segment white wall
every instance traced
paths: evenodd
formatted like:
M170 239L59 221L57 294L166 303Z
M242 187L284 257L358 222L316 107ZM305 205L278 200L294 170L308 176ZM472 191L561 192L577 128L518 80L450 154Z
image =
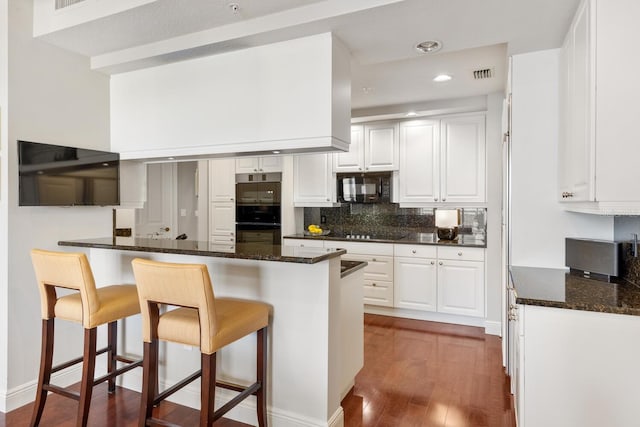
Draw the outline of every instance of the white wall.
M613 218L600 216L565 212L557 200L557 152L559 128L558 116L559 48L514 56L512 78L512 109L511 244L511 261L513 265L558 268L564 268L564 237L613 239Z
M488 322L487 328L496 327L502 320L502 287L501 268L502 264L501 255L502 177L502 112L505 93L498 92L487 95L486 136L487 176L487 238L486 275L487 279L486 288L486 297L487 305L486 318ZM499 329L490 332L500 333Z
M2 216L7 219L2 225L0 241L9 243L0 249L0 260L8 262L6 268L0 268L3 293L0 300L7 301L8 310L0 312L8 330L7 344L1 350L7 353L7 364L5 370L7 384L0 392L0 409L5 411L32 400L35 392L33 385L37 377L39 363L41 326L39 298L29 254L31 248L59 249L57 241L67 239L106 236L111 234L111 209L86 207L67 208L17 207L18 181L16 138L86 148L109 149L109 77L89 70L88 59L59 49L33 38L31 34L33 1L9 0L9 31L8 120L7 124L8 138L2 138ZM80 356L81 330L78 326L58 322L54 361L69 356Z
M7 97L8 85L7 81L8 65L8 51L7 47L8 35L8 0L0 0L0 184L7 182L7 140L8 136L7 125ZM8 319L6 315L9 311L7 274L0 274L0 411L4 410L3 395L7 387L7 363ZM2 255L8 253L7 224L7 185L0 185L0 272L7 272L7 257Z

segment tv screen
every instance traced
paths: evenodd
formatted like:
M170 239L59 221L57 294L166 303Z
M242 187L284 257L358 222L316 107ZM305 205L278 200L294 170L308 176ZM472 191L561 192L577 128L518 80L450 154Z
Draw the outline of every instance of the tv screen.
M119 205L119 154L110 152L24 141L18 140L19 175L19 206L96 206Z

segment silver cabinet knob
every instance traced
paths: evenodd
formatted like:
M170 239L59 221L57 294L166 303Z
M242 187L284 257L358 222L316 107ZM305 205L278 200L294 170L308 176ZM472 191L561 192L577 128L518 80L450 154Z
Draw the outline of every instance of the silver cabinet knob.
M442 201L445 202L446 200L446 198L443 198Z
M376 258L372 258L372 262L376 262L378 260Z
M330 200L330 198L327 198L326 201L329 202Z
M436 198L435 196L434 201L436 201L437 203L438 199L437 196Z
M462 256L464 254L462 252L458 252L458 256Z
M377 286L376 283L372 283L372 286L375 287Z
M438 264L442 266L443 264L443 263L441 260Z
M435 264L435 261L431 261L430 264L433 265Z
M231 196L230 201L234 201L234 198L232 197Z
M414 254L416 254L416 250L414 248L411 252Z

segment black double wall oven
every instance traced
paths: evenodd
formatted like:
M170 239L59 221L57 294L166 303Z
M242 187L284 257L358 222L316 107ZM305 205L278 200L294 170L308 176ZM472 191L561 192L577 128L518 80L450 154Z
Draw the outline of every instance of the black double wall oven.
M236 174L236 243L245 248L255 248L266 251L275 245L279 246L281 242L281 173L261 173L257 174Z

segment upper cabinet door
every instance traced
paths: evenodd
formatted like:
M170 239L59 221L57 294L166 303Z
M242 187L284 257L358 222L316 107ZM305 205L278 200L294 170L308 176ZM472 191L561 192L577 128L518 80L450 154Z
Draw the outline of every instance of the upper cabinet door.
M351 142L349 152L335 154L334 172L365 172L392 171L398 169L398 126L397 122L382 122L378 123L361 125L353 125L351 129Z
M335 174L332 173L332 163L333 155L326 153L312 154L298 155L294 156L294 206L299 207L332 207L336 201L336 185Z
M337 172L359 172L363 171L364 147L364 125L353 125L351 128L351 140L349 150L348 152L344 152L336 153L334 159L334 170Z
M440 180L441 202L453 202L478 203L485 202L485 172L486 168L485 139L485 119L484 115L475 114L449 118L443 118L441 122Z
M242 157L236 159L236 173L251 173L282 172L282 160L281 156L265 156L263 157Z
M379 124L365 125L364 164L366 171L390 171L398 169L398 158L399 154L398 139L398 123L381 123Z
M235 169L236 163L234 159L228 158L223 159L215 159L209 160L209 198L210 202L235 202Z
M399 147L400 157L399 184L399 202L403 204L416 204L423 205L440 201L439 182L439 139L440 122L436 120L414 120L400 123L400 136Z

